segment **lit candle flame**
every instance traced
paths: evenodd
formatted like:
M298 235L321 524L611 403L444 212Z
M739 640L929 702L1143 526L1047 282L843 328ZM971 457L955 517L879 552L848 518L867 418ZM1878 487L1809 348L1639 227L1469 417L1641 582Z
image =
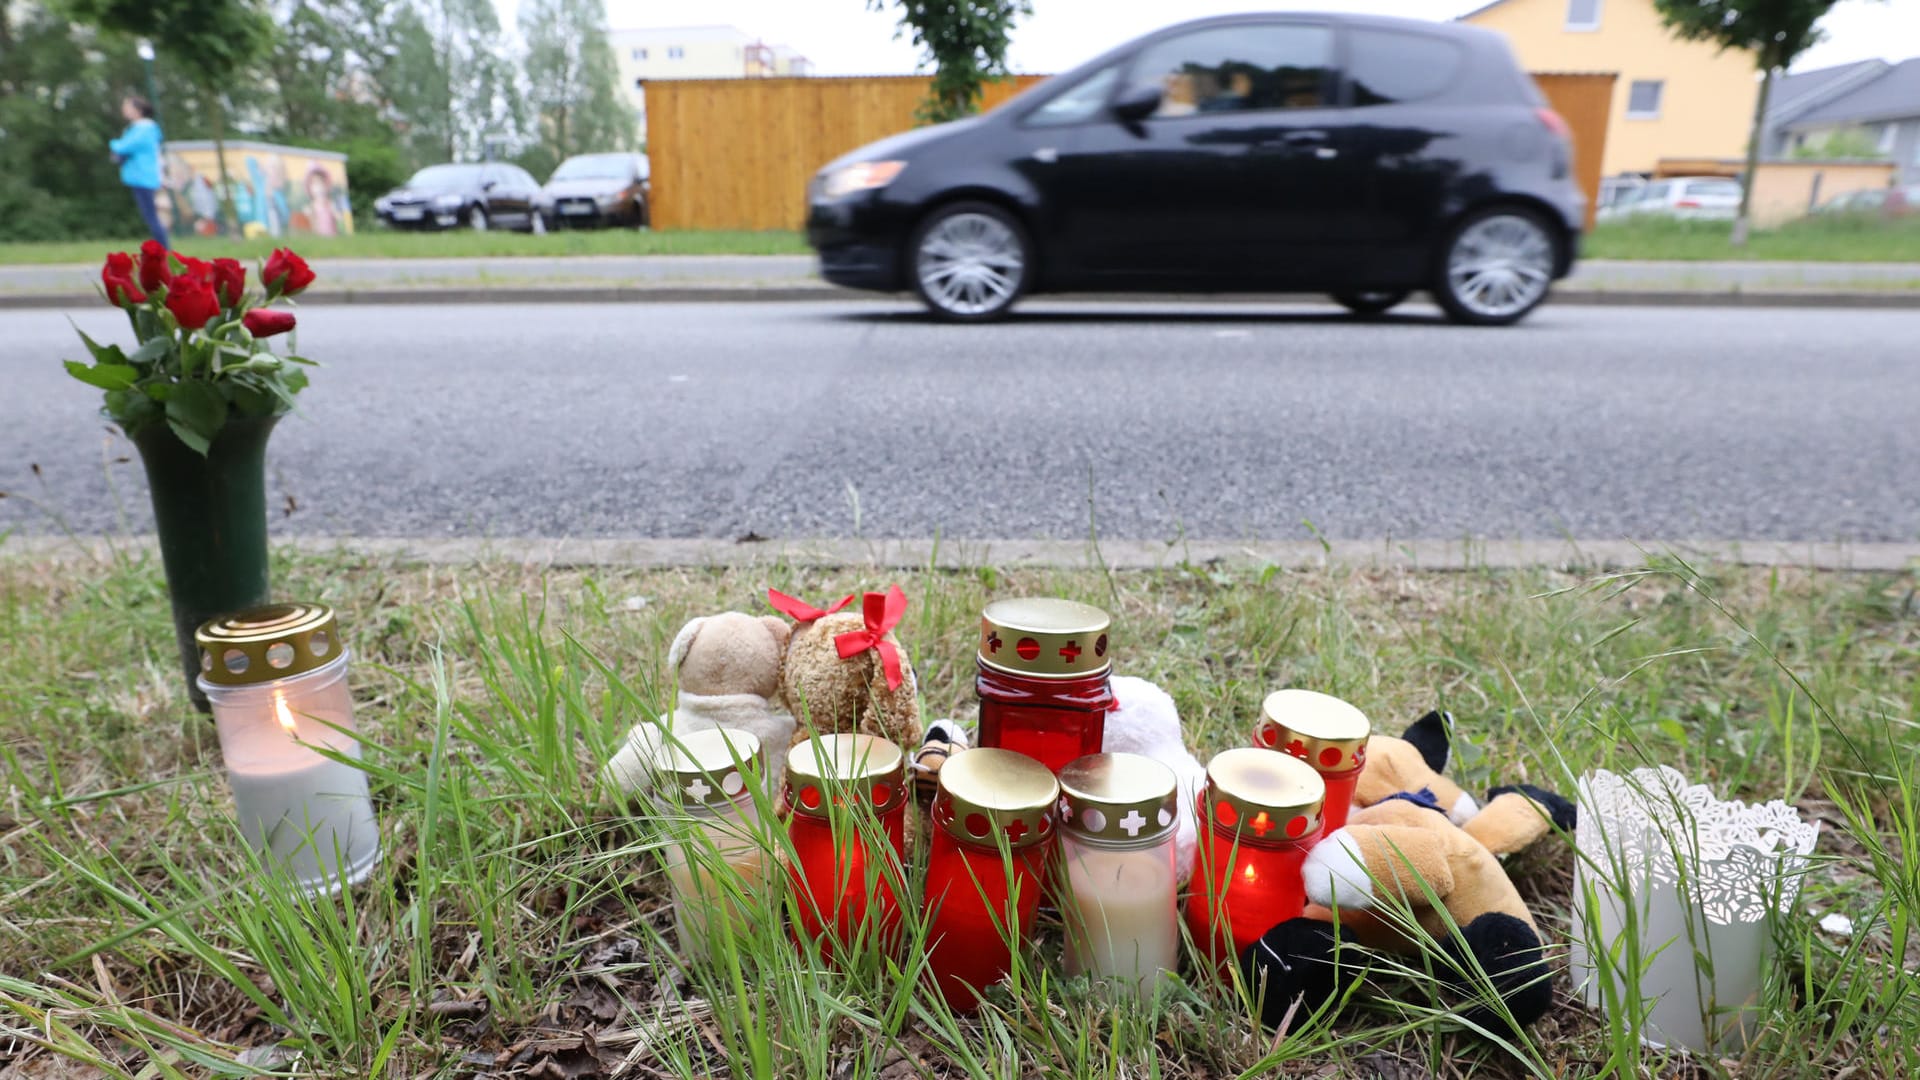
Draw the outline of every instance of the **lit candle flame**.
M297 736L297 728L293 717L290 712L284 699L276 695L275 704L277 719L285 731L291 736Z

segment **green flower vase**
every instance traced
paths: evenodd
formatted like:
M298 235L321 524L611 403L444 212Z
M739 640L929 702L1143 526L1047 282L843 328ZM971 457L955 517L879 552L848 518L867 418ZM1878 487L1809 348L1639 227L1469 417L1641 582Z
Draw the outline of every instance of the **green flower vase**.
M210 711L207 699L195 683L200 667L194 632L213 616L266 605L270 600L264 451L278 416L257 418L230 417L203 456L184 444L165 423L148 425L132 437L144 463L170 597L182 671L194 706L202 712Z

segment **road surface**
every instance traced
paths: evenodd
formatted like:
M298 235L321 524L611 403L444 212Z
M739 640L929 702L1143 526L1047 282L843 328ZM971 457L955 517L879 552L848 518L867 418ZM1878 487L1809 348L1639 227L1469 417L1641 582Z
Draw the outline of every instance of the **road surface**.
M277 533L330 536L918 537L1021 538L1243 539L1344 538L1912 540L1920 536L1920 311L1550 307L1512 331L1441 326L1429 308L1377 324L1351 323L1322 308L1038 303L1005 326L951 327L923 322L907 303L835 303L326 307L301 312L301 348L327 365L273 439L268 477ZM150 529L139 463L94 412L99 394L65 376L58 361L82 355L64 313L13 310L0 322L0 531L95 533ZM89 308L71 317L102 340L126 333L114 312Z

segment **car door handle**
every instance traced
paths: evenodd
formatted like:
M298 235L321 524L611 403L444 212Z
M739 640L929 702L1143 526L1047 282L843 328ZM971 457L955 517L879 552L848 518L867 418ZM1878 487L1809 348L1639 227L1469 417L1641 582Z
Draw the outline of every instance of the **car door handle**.
M1292 151L1312 150L1314 157L1320 160L1332 160L1338 157L1339 151L1331 145L1331 135L1326 130L1312 129L1286 131L1262 140L1256 144L1256 148Z

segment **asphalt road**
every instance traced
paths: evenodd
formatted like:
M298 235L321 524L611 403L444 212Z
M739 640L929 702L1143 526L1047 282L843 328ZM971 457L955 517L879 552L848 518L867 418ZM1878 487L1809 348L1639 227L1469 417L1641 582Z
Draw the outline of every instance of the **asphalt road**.
M1920 311L1550 307L1516 330L1469 330L1440 325L1429 310L1365 325L1310 307L1035 304L1006 326L950 327L923 322L908 304L851 300L845 303L311 308L301 314L302 350L328 364L273 440L269 484L280 533L365 536L926 537L1083 538L1092 514L1107 538L1302 538L1312 529L1337 538L1912 540L1920 536ZM95 413L97 392L67 378L57 361L83 352L60 312L0 312L0 514L0 531L142 531L150 526L138 462ZM92 308L71 317L101 339L126 332L115 313Z

